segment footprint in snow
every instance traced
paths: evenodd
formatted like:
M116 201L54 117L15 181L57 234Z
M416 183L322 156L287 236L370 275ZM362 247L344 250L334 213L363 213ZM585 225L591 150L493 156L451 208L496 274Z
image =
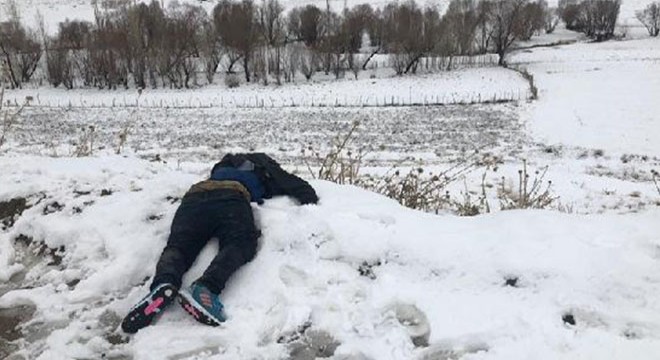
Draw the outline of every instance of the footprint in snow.
M288 287L299 286L306 284L308 282L309 276L305 271L296 267L289 265L282 265L279 270L279 277L282 282Z

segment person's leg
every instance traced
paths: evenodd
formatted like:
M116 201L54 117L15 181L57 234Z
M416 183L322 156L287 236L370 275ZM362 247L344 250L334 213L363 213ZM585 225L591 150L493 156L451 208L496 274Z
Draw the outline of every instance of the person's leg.
M252 209L249 203L243 199L238 199L223 203L220 211L223 213L222 220L211 236L219 239L219 251L204 273L196 282L202 284L217 295L223 290L226 283L233 273L246 263L252 260L256 253L259 234L255 226Z
M205 222L208 217L204 217L205 203L201 196L185 197L177 211L173 220L167 244L158 262L156 272L150 288L150 293L140 300L129 312L122 322L121 327L126 333L134 333L151 324L174 300L177 296L183 274L186 272L210 237L211 231L216 227Z
M253 214L249 203L243 197L237 197L219 204L218 213L222 214L221 220L213 235L219 239L219 252L201 277L194 282L189 292L185 291L180 293L179 301L184 309L198 321L207 325L217 326L226 319L224 308L219 296L230 276L240 267L254 258L257 246L258 232L255 228Z
M156 267L156 272L151 285L152 290L159 285L165 283L173 284L177 289L181 287L181 280L186 271L190 268L201 251L210 238L214 226L208 224L209 217L206 213L207 204L203 199L193 198L184 199L180 207L178 208L172 223L170 233L167 244L162 253Z

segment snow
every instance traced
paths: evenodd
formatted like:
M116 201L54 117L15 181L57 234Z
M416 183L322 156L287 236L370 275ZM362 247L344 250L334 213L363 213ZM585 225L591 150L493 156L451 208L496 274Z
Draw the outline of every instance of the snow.
M478 103L487 101L524 100L530 96L527 83L519 74L502 68L493 68L468 69L415 76L393 76L390 71L379 71L377 75L370 71L362 72L360 80L353 80L352 74L341 80L323 80L293 84L265 86L258 84L248 84L231 90L222 85L203 86L194 90L147 89L139 94L136 90L103 91L92 89L69 91L64 89L42 88L11 91L6 96L6 100L13 104L21 104L28 95L35 99L30 103L34 107L57 107L61 108L82 107L112 107L181 108L269 108L292 107L340 107L393 106L437 104Z
M38 327L55 329L43 340L48 346L27 345L26 353L37 359L65 359L105 355L138 358L250 358L273 359L287 357L287 345L276 341L309 321L312 329L329 333L339 344L334 357L361 355L373 359L437 358L442 353L466 353L465 359L575 358L650 359L660 350L660 301L660 248L658 208L633 215L572 215L549 211L510 211L472 218L426 214L404 208L388 199L355 187L312 181L322 200L319 205L298 206L288 198L276 198L253 208L263 233L257 257L235 275L222 295L231 319L218 329L200 326L175 305L156 324L139 332L128 344L112 345L104 338L114 331L98 320L114 311L120 318L145 292L158 256L164 246L170 222L177 205L166 197L180 196L191 183L202 178L211 164L191 164L178 169L173 165L116 156L76 159L63 159L9 154L0 162L1 200L39 190L47 198L24 213L9 231L0 233L2 270L13 262L3 254L13 252L10 239L25 233L51 247L66 247L62 266L39 266L26 270L33 288L11 291L0 298L0 308L29 303L36 305ZM396 312L409 304L427 318L430 331L428 348L414 347L406 326L397 321ZM208 245L184 281L188 283L201 273L217 248ZM61 211L43 216L43 208L53 200L65 205ZM359 274L362 263L372 264L373 279ZM563 324L562 315L574 314L576 326ZM506 278L519 278L516 287L504 286ZM101 189L112 189L112 195L100 196ZM66 285L74 278L81 279L75 286ZM88 195L76 195L73 190L92 192Z
M539 101L532 106L529 116L530 131L535 138L550 144L556 143L573 146L602 149L606 151L623 152L660 156L660 116L657 106L657 96L660 92L660 77L651 75L660 72L660 42L655 39L637 40L596 44L581 43L514 54L511 61L527 68L534 76L539 88Z
M309 359L316 350L333 359L655 359L660 349L660 194L652 181L651 171L660 169L660 121L658 110L660 43L654 38L586 44L581 36L562 30L524 44L507 59L510 65L526 68L534 76L540 99L528 102L528 84L514 71L496 68L466 69L444 73L394 77L379 68L374 79L365 71L358 80L317 78L312 82L278 87L250 85L228 90L222 84L193 90L145 90L139 98L134 91L60 90L43 87L6 92L11 103L34 97L0 152L0 202L24 196L29 206L12 226L0 229L0 331L13 311L35 312L19 328L19 338L9 344L0 333L0 357L38 359L106 358L113 359ZM180 197L192 183L204 179L213 163L228 151L266 151L302 177L309 173L299 150L308 145L324 152L335 137L350 128L354 121L361 121L353 145L369 150L362 171L382 175L396 165L403 171L419 166L438 174L477 151L498 158L495 168L479 167L447 188L454 200L466 192L480 195L482 175L492 213L472 217L424 213L404 208L391 199L354 187L311 180L322 200L317 206L299 206L289 198L275 198L253 209L262 233L256 259L238 271L222 294L230 319L218 329L199 325L175 304L153 325L128 338L117 329L122 317L146 292ZM546 167L556 202L546 210L500 211L496 191L503 181L513 187L524 158L531 174ZM78 15L88 2L79 1L75 10L63 1L30 0L19 5ZM218 248L211 241L183 280L188 284L201 274ZM81 158L72 157L81 141L82 129L96 129L92 155ZM459 104L504 94L521 101L502 104ZM119 131L130 129L122 154L115 155ZM438 98L452 106L420 106ZM643 6L637 2L623 2L626 11ZM545 48L553 42L577 42Z

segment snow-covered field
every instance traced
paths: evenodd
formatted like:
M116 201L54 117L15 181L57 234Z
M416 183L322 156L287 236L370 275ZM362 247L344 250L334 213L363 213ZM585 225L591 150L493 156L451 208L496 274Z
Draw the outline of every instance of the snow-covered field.
M8 207L17 211L13 224L6 219L0 231L0 358L19 359L359 359L657 359L660 348L660 192L652 182L651 170L660 170L659 40L586 43L516 51L508 63L527 68L534 76L540 99L500 104L394 107L317 107L299 100L298 106L214 106L207 105L218 100L213 88L184 92L143 93L138 108L116 104L125 95L131 104L136 94L92 90L67 93L42 88L6 93L8 99L37 98L43 106L28 107L0 153L0 218ZM500 158L496 170L479 168L448 188L453 197L466 189L479 193L483 173L492 213L471 217L428 214L403 208L392 200L355 187L312 180L321 197L320 205L300 207L284 197L253 208L264 234L256 259L238 272L222 295L231 319L219 328L202 327L175 305L154 325L129 338L116 328L123 315L144 293L168 234L170 222L180 198L191 183L204 178L215 160L228 151L266 151L291 170L308 176L300 150L309 145L323 151L337 134L345 133L354 121L361 121L353 145L369 149L363 171L380 173L396 164L443 171L475 151ZM350 100L370 94L420 99L434 92L495 92L527 87L516 72L495 69L467 69L456 72L420 77L364 79L268 88L243 87L235 90L235 98L294 94L300 99L332 99L341 89ZM515 181L524 158L532 171L547 166L556 202L546 210L499 211L496 191L499 183ZM188 283L201 273L217 248L211 243L187 276ZM72 157L86 140L93 145L92 157ZM114 154L123 130L129 134L119 156ZM70 102L71 106L44 106L47 100ZM159 107L160 100L184 106Z
M139 94L136 90L118 90L109 92L93 89L70 91L63 89L41 88L13 91L5 97L11 104L21 104L28 95L33 98L30 104L34 107L58 107L62 108L81 107L120 107L173 108L269 108L292 107L351 107L473 103L526 100L530 96L528 83L516 72L496 67L489 68L469 69L406 77L397 77L390 71L364 71L358 80L354 80L352 75L347 74L345 79L335 80L304 81L293 84L264 86L259 84L244 85L238 88L230 89L223 85L205 86L194 91L186 90L148 89Z
M585 43L550 48L536 49L532 52L519 53L512 57L512 62L526 66L535 77L540 91L540 101L534 106L528 122L533 135L544 142L601 149L608 151L653 155L660 155L660 135L658 99L660 91L660 42L656 38L630 41L612 42L597 45Z

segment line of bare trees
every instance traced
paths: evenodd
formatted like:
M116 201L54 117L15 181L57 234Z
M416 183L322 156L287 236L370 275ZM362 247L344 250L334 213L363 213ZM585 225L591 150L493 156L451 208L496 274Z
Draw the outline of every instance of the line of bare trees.
M535 34L553 31L559 19L559 11L548 7L544 0L453 0L443 16L436 7L421 7L412 0L375 9L366 3L337 12L312 5L293 8L287 14L278 0L263 0L258 5L251 0L234 1L221 0L209 15L201 6L172 3L164 9L157 0L147 3L133 3L110 10L96 10L94 22L76 20L61 22L56 36L46 36L45 31L31 31L21 24L17 15L0 27L0 48L6 77L11 87L19 87L30 79L40 65L48 82L57 88L96 87L101 89L162 87L187 88L199 85L201 75L207 83L212 83L217 72L235 73L242 70L246 82L292 82L299 73L309 80L319 71L339 77L350 71L357 79L360 71L366 70L376 54L387 54L391 65L398 74L415 73L423 59L469 55L496 53L502 66L514 41L530 39Z

